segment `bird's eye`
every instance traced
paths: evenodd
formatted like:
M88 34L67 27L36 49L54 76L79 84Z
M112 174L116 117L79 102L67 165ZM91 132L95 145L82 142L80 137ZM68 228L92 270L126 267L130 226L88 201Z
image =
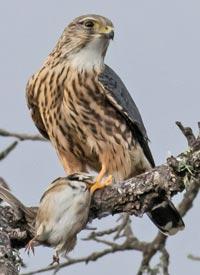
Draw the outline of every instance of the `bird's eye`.
M83 24L88 28L92 28L94 26L94 22L90 20L88 20Z

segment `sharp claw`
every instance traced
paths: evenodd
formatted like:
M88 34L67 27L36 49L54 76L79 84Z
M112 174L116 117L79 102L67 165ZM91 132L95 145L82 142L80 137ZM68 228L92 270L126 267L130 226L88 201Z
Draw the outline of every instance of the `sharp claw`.
M104 188L104 187L109 185L112 184L113 177L112 176L113 175L108 176L104 181L100 182L98 182L98 181L93 184L90 190L92 194L97 190L100 189Z
M106 178L108 179L105 179L104 183L103 181L103 186L107 186L112 184L113 179L112 175L110 175Z

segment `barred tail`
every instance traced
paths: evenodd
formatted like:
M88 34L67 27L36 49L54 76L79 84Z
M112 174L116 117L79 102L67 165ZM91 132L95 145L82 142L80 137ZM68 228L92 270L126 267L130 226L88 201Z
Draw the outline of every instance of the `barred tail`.
M150 212L147 213L148 216L163 234L168 235L172 235L176 234L179 230L183 230L185 226L183 221L179 213L173 204L170 200L165 200L160 202L159 202L152 208Z

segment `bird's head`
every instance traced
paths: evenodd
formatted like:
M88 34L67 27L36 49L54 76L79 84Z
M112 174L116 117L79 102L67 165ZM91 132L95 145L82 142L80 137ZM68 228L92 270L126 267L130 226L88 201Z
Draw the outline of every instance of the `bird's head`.
M89 185L91 185L94 181L94 176L91 175L87 173L80 172L78 173L74 173L67 176L66 179L72 182L79 182L77 183L83 182Z
M55 53L59 51L59 56L64 60L70 60L74 66L79 68L84 69L101 66L103 63L107 48L109 44L110 39L114 39L114 28L112 22L108 19L102 16L98 15L85 15L77 18L72 21L65 29L54 50Z
M95 40L101 40L105 42L103 43L108 43L109 40L114 38L114 28L112 22L108 19L102 16L98 15L83 15L73 20L68 26L65 30L68 33L73 33L71 34L77 37L79 36L82 39L88 42L91 42Z
M51 188L52 185L56 186L57 185L64 184L69 185L75 189L82 189L82 187L85 191L85 187L86 188L90 189L92 186L94 182L94 176L90 175L91 174L78 172L76 173L71 174L66 177L59 177L52 181L49 187L47 188Z

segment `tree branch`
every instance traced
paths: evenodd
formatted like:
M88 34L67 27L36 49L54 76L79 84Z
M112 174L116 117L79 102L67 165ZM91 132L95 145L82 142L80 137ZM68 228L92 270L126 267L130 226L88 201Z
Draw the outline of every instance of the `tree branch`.
M155 204L156 199L163 197L171 197L177 193L183 191L185 188L190 186L190 181L195 179L195 181L200 183L200 140L199 135L195 140L191 128L184 128L180 122L178 124L187 139L188 143L191 147L176 158L173 156L167 159L167 164L161 165L150 171L128 180L97 191L94 195L90 215L92 218L101 217L105 215L124 212L138 216L142 215Z
M15 141L12 143L5 149L1 152L0 153L0 161L7 157L9 153L13 151L17 145L18 143L19 142Z
M5 137L12 137L16 138L20 141L30 140L33 141L48 141L40 135L31 135L22 133L18 133L12 132L2 129L0 129L0 136Z
M169 198L177 193L187 189L179 206L180 215L184 216L192 206L193 201L199 192L200 184L200 137L195 138L194 134L190 128L184 128L180 122L177 124L185 136L189 145L189 149L181 154L177 157L172 157L168 158L167 163L136 177L95 192L91 205L90 216L90 220L108 215L125 212L129 214L139 216L143 214L153 207L158 197ZM94 261L108 254L124 250L134 250L142 252L143 258L141 265L138 272L138 275L144 274L144 270L150 270L150 261L157 252L161 252L161 263L158 268L162 269L163 274L167 275L168 271L169 255L165 247L167 237L159 232L153 241L148 243L138 240L134 235L129 222L128 218L125 223L123 220L121 224L112 229L106 230L100 233L96 232L90 234L87 240L91 240L103 243L106 247L104 250L93 253L85 257L74 259L68 258L66 262L62 263L56 267L49 267L25 274L36 274L50 270L55 269L55 271L66 266L71 265L76 263ZM5 230L11 241L12 247L17 248L23 247L32 236L33 238L33 233L24 219L17 217L10 207L0 207L1 211L10 213L9 220L9 225L10 231ZM121 236L126 239L120 244L100 238L114 233L117 240ZM1 220L4 217L2 213Z
M188 258L195 261L200 261L200 256L197 256L190 254L189 253Z
M20 267L24 265L19 255L19 251L16 249L14 249L11 240L9 233L12 229L13 230L10 226L9 222L9 215L13 216L14 212L13 211L10 207L0 207L0 259L0 274L3 275L8 275L6 274L13 275L18 275Z

